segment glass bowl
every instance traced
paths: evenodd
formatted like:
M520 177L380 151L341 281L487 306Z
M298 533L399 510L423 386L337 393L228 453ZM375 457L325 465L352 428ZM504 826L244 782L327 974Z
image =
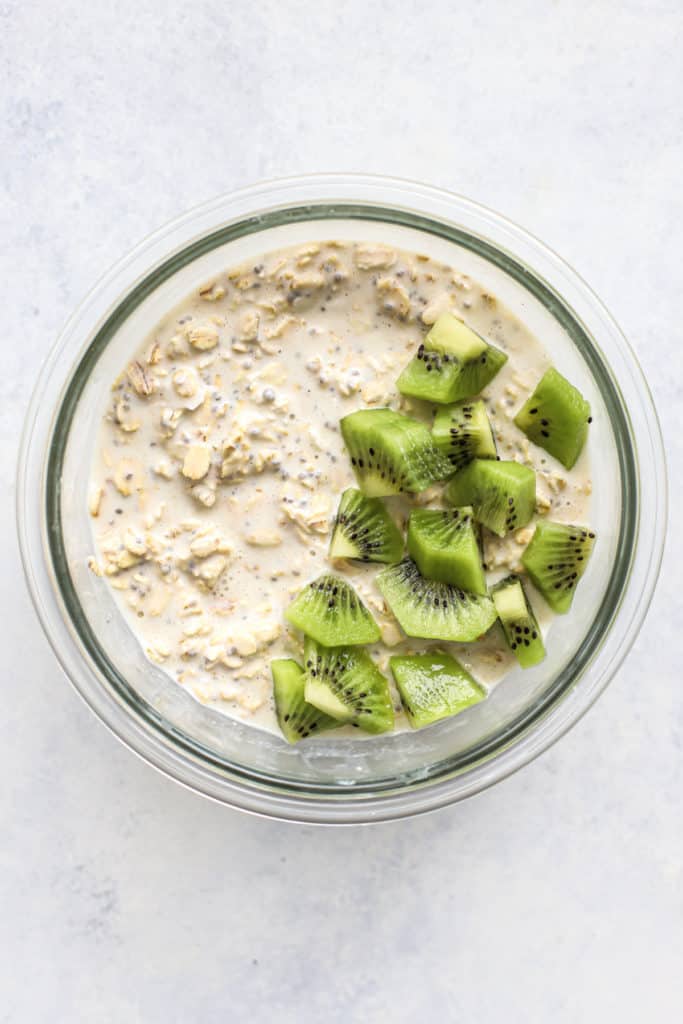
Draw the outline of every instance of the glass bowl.
M88 705L123 743L172 778L220 802L271 817L318 823L352 823L401 818L463 799L500 780L542 752L580 718L607 685L635 639L653 593L662 554L666 514L666 474L661 438L653 404L636 359L616 324L586 284L563 261L534 238L498 215L461 197L416 183L359 175L316 175L261 184L207 203L154 234L106 275L73 316L44 365L31 403L21 447L17 497L18 527L25 573L42 625L64 670ZM144 336L168 310L216 272L273 248L328 237L383 241L436 257L477 279L519 316L591 402L594 421L591 430L593 526L599 540L571 614L553 624L547 660L529 672L513 671L483 702L465 714L422 731L357 740L330 737L289 748L281 739L203 707L147 659L116 606L110 588L86 568L92 545L86 496L97 426L110 385Z

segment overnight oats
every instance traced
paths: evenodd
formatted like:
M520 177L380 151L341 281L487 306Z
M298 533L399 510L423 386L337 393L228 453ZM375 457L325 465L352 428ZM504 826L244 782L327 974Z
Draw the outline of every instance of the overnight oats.
M478 703L515 668L533 669L553 642L552 618L568 612L595 540L590 524L589 406L574 386L551 364L541 344L509 310L468 276L427 257L376 244L328 241L277 251L214 277L164 318L115 381L103 416L88 501L93 531L92 571L106 579L146 656L201 703L296 742L338 727L358 736L427 726Z

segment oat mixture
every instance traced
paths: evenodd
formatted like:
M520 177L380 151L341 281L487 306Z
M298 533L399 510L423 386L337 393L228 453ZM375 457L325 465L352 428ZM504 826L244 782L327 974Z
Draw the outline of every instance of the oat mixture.
M527 463L537 471L537 513L565 523L588 521L590 486L587 451L569 472L512 426L512 417L550 363L543 349L521 322L469 277L431 259L373 244L329 241L268 253L257 263L229 270L208 282L160 323L113 385L111 402L104 414L88 503L93 525L92 571L107 579L148 658L204 704L276 732L269 663L273 657L301 657L301 641L282 616L285 608L306 582L331 569L349 580L378 621L383 639L370 652L385 673L389 655L426 649L430 641L405 639L374 584L375 567L328 560L329 533L341 492L356 482L339 430L339 419L358 408L386 406L428 420L434 407L399 395L394 382L426 330L444 311L451 311L508 354L508 362L483 393L501 458ZM496 628L481 643L450 645L460 662L487 687L496 684L516 663ZM519 558L533 531L533 524L501 539L485 531L484 560L490 581L519 568ZM414 506L433 503L441 487L419 495L390 498L386 503L403 521ZM544 629L552 615L540 599L535 604ZM397 699L397 729L407 728Z

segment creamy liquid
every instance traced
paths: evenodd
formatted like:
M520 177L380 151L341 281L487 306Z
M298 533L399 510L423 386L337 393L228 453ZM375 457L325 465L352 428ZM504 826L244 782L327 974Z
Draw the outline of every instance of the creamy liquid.
M510 358L483 394L501 457L527 463L537 471L538 514L573 523L589 523L590 484L587 452L569 472L541 449L531 445L511 420L550 363L541 345L510 312L469 277L429 258L368 243L326 242L268 253L257 262L218 275L163 319L113 386L111 404L104 412L88 503L95 533L91 570L106 578L146 655L205 705L277 732L269 664L272 657L302 657L302 638L285 623L283 610L305 584L327 570L339 573L351 582L379 622L383 640L370 651L387 676L389 655L426 649L431 642L405 639L373 581L381 566L329 561L327 554L332 522L342 490L357 485L339 432L339 419L358 408L387 406L431 422L433 406L400 396L394 383L428 328L443 311L453 311ZM496 626L478 644L444 644L479 681L491 688L517 663ZM501 540L484 530L484 554L490 582L521 566L519 559L533 531L533 523ZM414 505L439 504L440 485L421 495L386 499L402 526ZM552 616L541 597L528 588L544 633ZM392 681L398 729L408 728Z

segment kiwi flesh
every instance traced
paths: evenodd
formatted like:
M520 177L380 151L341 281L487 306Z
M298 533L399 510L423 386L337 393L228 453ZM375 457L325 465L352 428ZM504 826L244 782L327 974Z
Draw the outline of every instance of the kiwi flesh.
M318 642L327 646L375 643L380 637L380 631L374 619L353 588L343 580L331 574L324 574L303 588L286 610L285 615L290 623Z
M448 459L454 472L461 468L474 458L497 458L497 451L493 434L483 400L466 401L440 408L436 413L432 433L435 443Z
M451 472L448 461L435 445L428 427L423 423L387 408L357 411L343 418L340 423L342 433L360 489L367 497L380 497L403 492L421 492L435 482L446 478Z
M529 602L522 583L518 576L511 574L494 586L490 592L508 644L522 668L532 667L544 659L546 653L539 625Z
M330 558L344 558L390 564L398 562L402 557L404 545L402 534L381 500L377 498L368 498L357 489L349 488L342 494L334 525L329 551Z
M325 647L306 637L304 650L305 670L305 685L304 692L306 701L341 723L349 723L357 726L369 733L377 734L392 730L394 723L394 712L388 682L365 649L347 646Z
M586 568L595 540L595 533L585 527L558 523L542 519L537 525L533 536L522 556L522 564L533 583L554 611L561 614L569 611L577 585Z
M422 576L412 559L407 558L397 565L382 570L375 580L388 605L407 636L458 642L468 642L476 639L485 633L496 619L495 609L490 597L474 595L447 583L427 579Z
M446 654L437 651L416 655L391 657L389 662L408 720L413 728L420 728L447 717L453 716L486 698L486 692L460 664L457 660Z
M276 713L280 728L285 738L290 744L294 744L308 737L339 726L339 722L307 702L304 697L305 675L300 665L294 659L273 659L270 664Z
M536 498L535 483L536 479L534 471L528 467L514 461L507 461L475 459L457 473L446 488L444 495L447 501L456 506L472 505L477 520L501 537L527 524L534 514Z
M507 356L498 349L490 345L460 320L451 313L444 313L437 320L419 346L416 354L400 375L397 384L399 391L403 394L440 403L449 403L478 394L494 377L507 360Z
M410 514L407 538L408 551L423 576L429 579L441 581L475 594L486 595L487 589L479 543L479 532L474 522L472 507L444 510L434 509L415 509Z
M556 458L569 470L574 466L585 444L591 419L590 405L570 382L552 366L543 376L532 394L515 417L515 423L531 441L543 448Z

